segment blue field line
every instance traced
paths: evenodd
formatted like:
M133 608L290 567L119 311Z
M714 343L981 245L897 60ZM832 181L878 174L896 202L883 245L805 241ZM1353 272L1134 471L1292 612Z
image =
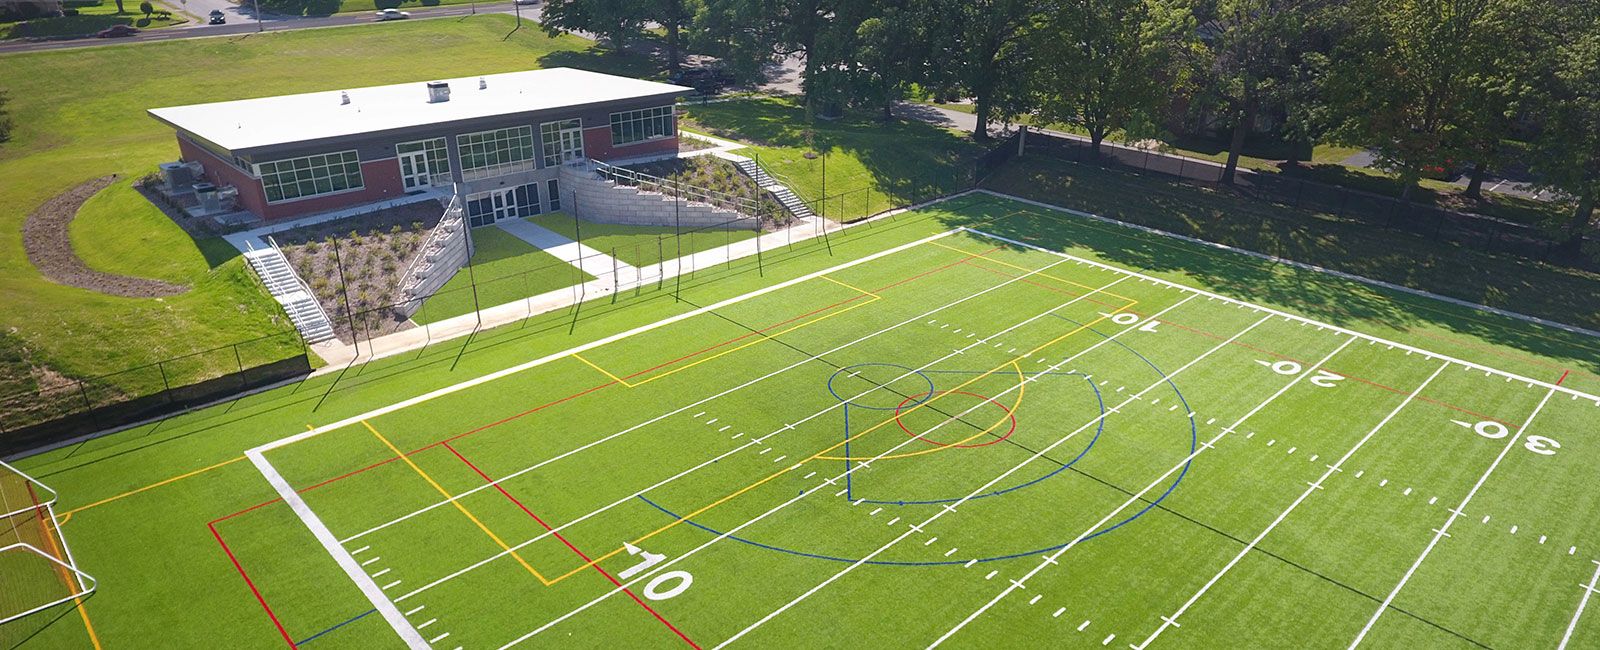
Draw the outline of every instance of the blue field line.
M301 646L327 634L359 620L378 611L375 609L370 609L365 612L326 629L296 643L297 646Z
M1116 523L1072 541L1033 550L984 558L970 558L957 560L916 562L854 559L800 551L762 543L728 534L683 517L642 495L636 497L666 515L718 537L725 536L738 542L764 549L809 558L846 563L860 563L885 566L941 566L962 565L968 562L991 562L1044 554L1105 535L1139 518L1167 498L1183 480L1192 465L1194 452L1198 447L1198 431L1193 417L1189 415L1191 442L1189 454L1178 476L1161 495L1134 514ZM1193 412L1181 392L1168 375L1146 357L1119 341L1090 327L1092 332L1134 354L1158 373L1175 392L1186 413ZM1053 314L1058 318L1081 326L1082 324L1069 318ZM917 503L943 503L939 502L905 502L905 506ZM1039 478L1020 487L1037 483ZM933 371L938 372L969 372L965 371ZM1059 469L1043 478L1055 475ZM1101 417L1102 429L1106 418ZM1097 397L1101 394L1095 386Z

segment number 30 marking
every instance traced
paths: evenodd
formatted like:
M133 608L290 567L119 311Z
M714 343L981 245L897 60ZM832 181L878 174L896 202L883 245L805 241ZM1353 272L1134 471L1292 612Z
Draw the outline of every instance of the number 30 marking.
M1502 439L1510 434L1509 428L1504 424L1494 421L1482 421L1475 424L1469 424L1465 422L1455 421L1459 425L1470 428L1480 436L1490 439ZM1534 453L1547 456L1554 455L1561 446L1559 442L1549 437L1538 435L1529 435L1523 442L1523 447L1527 450Z

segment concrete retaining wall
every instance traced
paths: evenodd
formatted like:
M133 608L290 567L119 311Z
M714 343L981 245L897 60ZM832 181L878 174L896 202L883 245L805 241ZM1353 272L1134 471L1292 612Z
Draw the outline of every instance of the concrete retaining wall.
M757 229L759 220L733 211L691 201L678 202L667 196L652 192L644 192L632 187L619 186L602 178L591 169L579 166L566 166L561 169L560 184L563 191L563 207L574 212L579 218L598 223L671 227L676 224L688 228L723 226L738 229Z

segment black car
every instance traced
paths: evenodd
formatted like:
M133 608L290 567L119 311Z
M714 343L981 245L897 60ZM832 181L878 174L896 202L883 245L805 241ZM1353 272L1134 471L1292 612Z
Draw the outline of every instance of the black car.
M212 10L209 14L209 24L214 25L226 24L226 18L223 12L219 10Z
M681 70L677 73L671 76L670 81L675 84L692 87L701 95L715 95L736 82L734 76L724 69L707 67Z

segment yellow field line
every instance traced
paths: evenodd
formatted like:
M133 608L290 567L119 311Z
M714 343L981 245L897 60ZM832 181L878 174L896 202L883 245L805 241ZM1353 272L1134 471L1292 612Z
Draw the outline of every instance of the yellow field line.
M774 338L846 313L852 310L872 304L882 299L880 296L823 276L819 276L830 281L861 293L870 299L838 310L797 324L781 331L771 334L759 332L757 337L746 343L737 346L654 375L642 381L631 383L575 353L571 355L605 375L629 388L634 388L688 369Z
M453 505L482 531L544 585L548 586L554 583L544 577L462 504L414 462L379 432L367 420L362 420L362 424L436 490L450 501Z
M74 597L73 601L87 632L92 645L97 650L101 650L102 646L97 634L88 615L81 597ZM57 559L65 561L65 555L56 541L55 536L45 522L46 517L40 516L39 521L40 527L53 554ZM72 586L72 577L68 570L56 564L56 569L70 593L78 590Z
M112 502L153 489L160 487L244 460L244 455L232 459L163 480L110 497L64 512L62 522L75 513Z
M856 287L826 275L822 275L821 278L828 281L863 294L876 298L882 298L879 295L867 290Z
M1011 418L1009 414L1002 417L994 424L972 436L956 442L921 450L877 457L837 456L815 456L816 460L839 460L852 461L873 460L887 460L917 456L936 452L966 444L992 431ZM1011 414L1019 408L1024 396L1026 383L1025 375L1017 361L1013 360L1009 363L1015 370L1019 379L1016 399L1010 409ZM955 389L940 392L948 393ZM891 421L900 417L896 415ZM993 371L984 375L992 374Z
M1013 264L980 254L974 253L940 243L936 241L929 244L961 253L971 257L998 264L1074 286L1116 298L1135 303L1138 302L1131 298L1106 291L1098 291L1096 288L1032 269Z
M678 517L673 521L630 542L636 546L736 497L792 471L813 460L822 459L825 455L894 421L889 419L850 436L797 463L759 480L694 511ZM1027 351L928 400L918 404L907 410L902 415L911 413L971 384L997 372L1009 365L1015 366L1019 361L1086 329L1133 305L1137 301L1132 301L1126 305ZM597 557L563 575L558 576L547 584L555 584L590 567L626 551L626 545ZM954 444L962 444L984 434L980 433ZM944 447L931 450L935 451L952 448Z

